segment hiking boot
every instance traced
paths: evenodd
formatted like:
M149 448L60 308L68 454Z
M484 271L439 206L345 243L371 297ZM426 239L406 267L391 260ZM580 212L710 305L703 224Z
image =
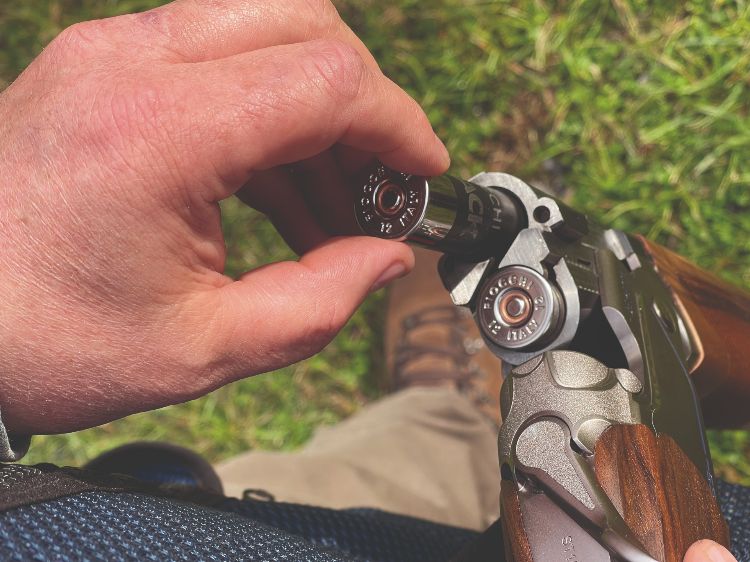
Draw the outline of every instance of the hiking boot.
M415 248L416 266L409 275L394 282L389 293L385 333L385 347L387 371L390 375L389 390L394 391L416 386L451 386L468 397L490 422L499 428L500 420L499 395L502 379L501 361L487 349L469 310L453 304L437 273L439 253Z

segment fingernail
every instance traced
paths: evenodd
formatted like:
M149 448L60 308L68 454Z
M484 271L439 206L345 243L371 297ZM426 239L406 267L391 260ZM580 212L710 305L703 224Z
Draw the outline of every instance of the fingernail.
M406 267L401 261L393 264L384 271L372 285L369 291L371 293L380 289L392 281L406 274Z
M736 560L732 554L726 549L717 543L712 543L706 550L706 554L710 562L736 562Z

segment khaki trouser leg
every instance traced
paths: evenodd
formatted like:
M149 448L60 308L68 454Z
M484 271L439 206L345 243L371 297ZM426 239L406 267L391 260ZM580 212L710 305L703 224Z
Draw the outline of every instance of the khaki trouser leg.
M333 508L370 507L482 531L499 516L499 475L495 431L467 399L454 390L443 388L413 388L396 393L368 406L356 415L333 427L320 429L309 443L298 453L249 452L222 463L217 469L228 495L240 496L246 488L262 489L272 494L277 500Z

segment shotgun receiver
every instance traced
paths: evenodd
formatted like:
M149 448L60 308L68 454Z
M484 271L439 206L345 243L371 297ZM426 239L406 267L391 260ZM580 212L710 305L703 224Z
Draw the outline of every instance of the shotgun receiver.
M360 187L355 206L356 219L365 234L414 243L443 253L438 272L455 305L470 307L488 348L503 360L505 376L500 398L503 421L498 440L500 468L502 525L506 559L518 562L576 561L681 562L690 544L706 537L728 546L728 529L717 504L698 391L704 396L712 422L719 424L741 423L746 407L730 413L718 406L730 396L735 403L750 396L749 384L740 373L743 346L750 343L750 296L642 238L594 225L587 217L509 174L484 172L466 181L445 175L429 179L400 173L378 165Z

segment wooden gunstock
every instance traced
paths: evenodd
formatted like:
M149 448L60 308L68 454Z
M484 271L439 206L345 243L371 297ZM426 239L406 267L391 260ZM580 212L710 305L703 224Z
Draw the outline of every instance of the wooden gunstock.
M690 369L701 402L704 418L708 426L719 427L738 427L750 421L750 369L747 352L750 345L750 294L699 268L671 251L640 237L645 250L650 254L662 279L672 291L678 303L686 313L693 340L699 344L697 359Z
M697 468L677 444L668 435L657 436L645 425L619 425L608 428L595 445L595 470L598 481L627 524L651 556L663 562L681 562L689 546L699 539L711 539L727 547L729 543L728 527L722 516L717 502L708 484Z
M504 481L501 485L501 519L505 550L505 557L507 562L534 562L529 541L523 523L523 517L520 506L516 484L510 481Z
M600 438L595 447L594 466L597 479L608 496L635 536L652 557L662 562L682 562L688 547L699 539L711 539L725 546L729 545L728 528L709 485L694 464L669 436L657 436L645 425L617 425L609 428ZM534 559L525 528L515 483L504 482L501 497L503 531L507 560L515 562L548 562Z

